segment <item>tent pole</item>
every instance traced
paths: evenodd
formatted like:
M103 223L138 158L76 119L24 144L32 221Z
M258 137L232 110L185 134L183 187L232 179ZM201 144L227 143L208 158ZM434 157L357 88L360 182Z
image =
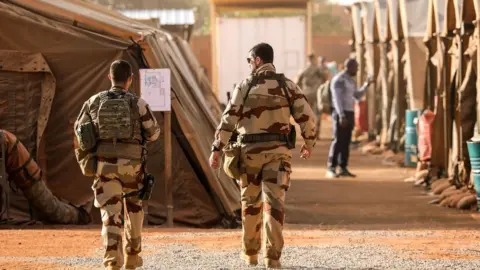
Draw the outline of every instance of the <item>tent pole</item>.
M173 227L173 196L172 191L173 193L172 182L172 157L171 134L171 112L167 110L164 114L164 129L165 133L164 137L165 161L165 166L164 170L165 178L165 185L167 213L167 223L168 227Z

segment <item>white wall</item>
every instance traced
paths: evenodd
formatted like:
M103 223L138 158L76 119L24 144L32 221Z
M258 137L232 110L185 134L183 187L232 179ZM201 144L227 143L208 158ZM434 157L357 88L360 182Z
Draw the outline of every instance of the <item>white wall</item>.
M233 90L233 84L237 84L249 75L250 71L247 62L248 52L256 43L265 42L271 45L274 50L274 64L278 73L283 73L288 77L293 79L305 65L306 52L305 51L306 31L305 16L296 16L294 17L264 18L217 18L217 57L219 97L220 101L226 104L227 100L226 92Z

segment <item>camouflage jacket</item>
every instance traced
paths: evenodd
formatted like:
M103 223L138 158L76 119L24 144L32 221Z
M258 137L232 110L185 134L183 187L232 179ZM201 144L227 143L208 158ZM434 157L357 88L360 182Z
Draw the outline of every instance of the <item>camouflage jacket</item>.
M244 102L250 83L254 75L263 75L270 72L276 73L273 64L265 64L259 68L256 72L240 83L234 90L231 98L222 116L221 121L216 131L213 146L218 149L222 149L228 142L236 127L238 134L248 134L271 133L288 134L291 114L288 101L285 96L285 93L276 80L258 80L256 85L251 88L249 93ZM310 148L314 147L316 141L315 132L315 117L300 88L290 80L286 80L286 84L290 100L293 106L293 118L300 126L305 143ZM254 154L258 153L269 153L290 154L290 150L286 147L284 142L269 142L253 143L245 145L246 153Z
M323 67L318 67L320 66L309 64L299 75L297 84L301 87L305 94L313 94L321 84L328 80L328 71Z

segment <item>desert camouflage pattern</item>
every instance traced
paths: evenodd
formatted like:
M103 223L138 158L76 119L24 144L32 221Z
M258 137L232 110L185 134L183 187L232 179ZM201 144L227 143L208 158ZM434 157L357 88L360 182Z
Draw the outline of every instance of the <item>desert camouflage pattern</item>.
M136 196L128 197L122 200L122 193L128 193L143 188L143 175L141 171L141 158L129 159L119 157L105 156L97 152L98 158L96 176L92 187L95 197L94 205L100 209L103 224L102 233L103 245L105 249L104 260L104 266L112 268L122 267L124 262L124 256L137 257L141 250L141 233L144 216L141 200ZM125 145L135 143L140 144L142 139L149 141L157 140L161 131L157 121L145 100L141 98L136 98L139 118L139 130L134 132L135 136L132 140L119 140L114 146L118 148L121 143ZM86 101L77 119L84 119L82 113L95 120L99 102L100 93L93 96ZM121 231L123 222L124 226L126 242L125 250L123 252ZM112 91L124 91L123 89L114 87ZM116 153L122 156L129 156L129 153ZM77 121L74 126L75 130L79 122ZM80 150L76 144L76 152ZM124 215L122 215L122 206Z
M318 109L317 102L319 102L317 99L317 95L318 87L322 84L328 80L329 74L328 68L324 66L320 66L309 64L299 75L297 84L299 85L304 93L307 100L314 113L317 117L316 122L316 129L318 134L320 132L321 124L321 113Z
M92 188L94 190L95 198L94 205L100 209L103 226L102 231L103 244L105 249L104 262L104 267L114 266L121 267L124 262L124 255L129 256L137 256L141 251L141 233L143 224L144 214L142 206L142 202L137 196L133 196L122 199L122 193L127 193L138 190L143 187L142 181L143 175L140 173L141 165L140 161L135 161L123 159L110 160L104 159L100 159L98 163L98 175L95 179ZM125 250L123 253L122 237L121 233L123 220L126 241ZM124 209L124 218L122 215L122 206Z
M43 221L56 224L86 224L90 222L90 217L87 212L80 207L76 207L70 204L63 202L58 198L54 196L43 181L41 169L35 161L22 142L12 133L6 130L0 130L0 136L4 136L2 140L5 148L6 164L6 172L11 185L19 188L23 194L30 202L34 210ZM7 206L1 205L2 201L0 201L0 210ZM7 217L0 216L0 220Z
M151 110L145 100L139 97L134 96L134 94L130 93L134 98L137 102L135 109L138 109L138 114L135 111L134 115L139 115L138 116L140 122L134 123L134 134L133 139L138 141L142 141L142 137L148 141L155 141L159 136L161 131L157 121L153 115ZM96 122L98 117L98 110L100 105L100 101L105 92L101 92L95 95L94 95L88 100L84 104L81 110L74 128L76 129L78 124L81 119L84 119L83 115L87 115L92 121ZM125 90L121 89L123 88L114 87L110 90L118 94ZM98 131L98 125L97 127L97 133ZM137 118L136 116L132 117Z
M242 251L247 255L253 255L258 254L261 248L261 233L262 227L264 237L263 246L264 254L266 258L274 260L279 260L284 246L283 234L285 194L290 184L290 175L291 171L290 156L283 154L244 154L242 157L247 172L240 178L241 188L242 218Z
M217 129L213 146L222 149L229 140L238 123L237 133L242 134L274 133L285 134L289 134L290 114L289 103L285 96L284 92L276 80L258 80L258 84L252 87L244 105L243 100L245 96L252 78L252 75L239 84L234 90L231 98L222 116L221 121ZM286 82L288 94L290 99L293 104L293 118L300 126L305 143L309 147L314 147L316 140L315 124L316 118L303 93L299 87L288 79ZM247 153L254 154L267 154L265 153L291 155L291 151L286 146L285 142L264 142L246 145L245 146ZM271 64L265 64L255 72L259 75L265 75L269 73L275 73L275 67Z
M242 251L247 255L257 255L263 242L264 255L268 258L274 260L280 259L284 243L282 233L283 229L285 193L289 186L291 169L290 163L291 151L286 146L284 142L258 142L241 145L241 162L245 172L240 178L243 228L242 241ZM236 126L239 134L277 133L288 134L291 115L288 102L282 89L276 80L258 80L257 85L252 87L244 103L243 101L252 79L252 75L237 86L218 126L213 145L220 150L228 142ZM286 80L288 94L293 106L293 118L300 126L305 143L308 147L313 148L316 141L315 116L300 88L292 81ZM276 73L273 64L265 64L258 69L254 75L268 75L268 73ZM262 240L261 234L262 228L264 236Z

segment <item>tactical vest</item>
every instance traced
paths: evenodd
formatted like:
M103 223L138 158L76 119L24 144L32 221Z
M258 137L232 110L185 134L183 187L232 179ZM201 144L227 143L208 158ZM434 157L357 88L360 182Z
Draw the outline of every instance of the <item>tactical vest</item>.
M138 102L138 97L131 93L114 89L101 92L90 106L90 114L94 123L95 128L98 139L96 152L99 157L112 158L140 159L142 155L142 144L141 126Z

